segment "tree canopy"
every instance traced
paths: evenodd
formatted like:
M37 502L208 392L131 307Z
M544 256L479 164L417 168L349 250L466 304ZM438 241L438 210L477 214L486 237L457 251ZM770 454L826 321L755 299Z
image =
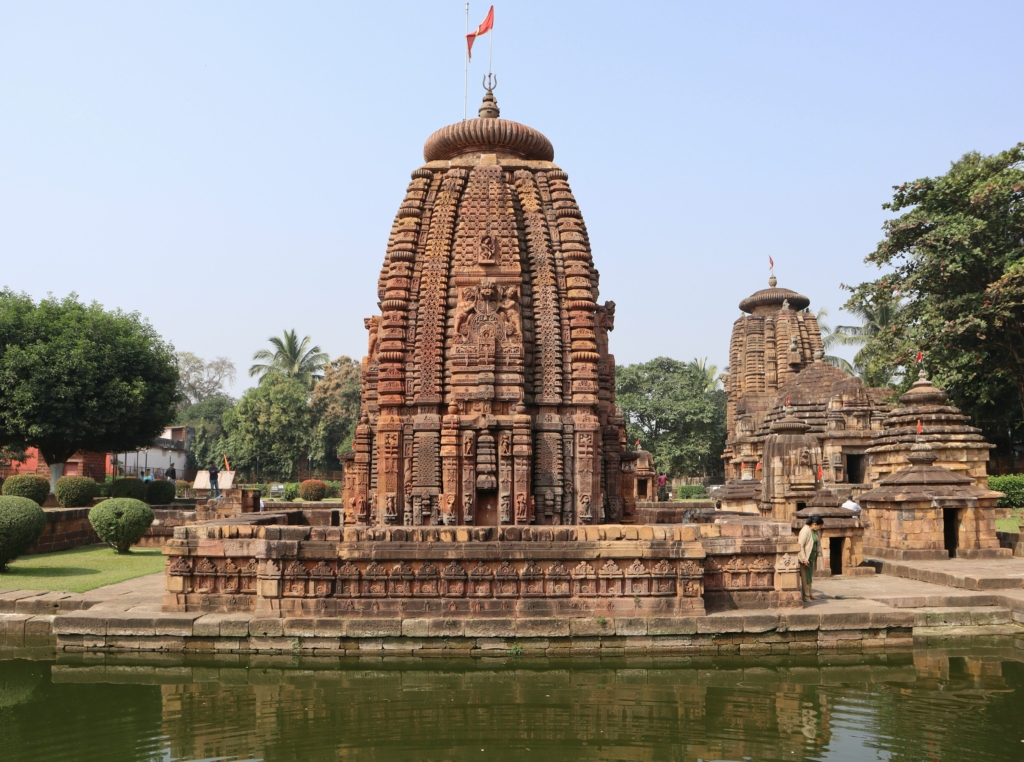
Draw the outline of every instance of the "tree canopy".
M265 349L257 351L252 358L258 362L252 365L249 371L250 376L258 377L260 385L270 376L281 376L300 381L310 390L323 376L323 368L329 361L328 355L320 350L320 346L310 346L312 340L308 335L299 340L295 330L285 330L281 337L272 337L268 339L274 350Z
M236 369L234 363L226 357L218 357L208 361L190 352L178 352L177 357L179 373L179 390L183 403L194 405L210 398L226 396L225 385L234 383L236 378Z
M227 452L233 468L254 473L258 467L259 473L271 478L287 479L291 476L299 462L309 455L309 433L311 429L311 418L307 388L301 380L272 374L263 384L247 390L235 407L227 412L224 417Z
M665 357L660 357L648 362L620 367L616 371L616 388L617 402L624 412L630 444L640 439L642 447L653 453L658 470L671 476L702 476L720 473L722 468L720 456L724 448L726 431L726 393L718 387L716 375L706 364L699 361L684 363Z
M313 423L310 451L315 464L324 468L338 468L338 456L351 450L353 435L360 414L361 392L361 366L359 362L343 355L326 366L323 378L313 389L310 406Z
M150 445L172 419L178 398L178 374L173 350L138 313L107 312L99 304L82 305L74 294L62 299L51 297L36 303L28 296L6 289L0 292L0 447L36 447L49 464L63 463L77 451L120 452Z
M882 208L901 214L884 223L885 238L865 260L885 271L878 279L857 285L844 309L869 318L880 330L868 327L862 351L882 378L887 374L910 385L917 356L934 381L947 390L954 402L973 417L993 442L1017 439L1024 424L1024 147L1024 143L991 157L970 152L954 163L945 175L923 178L895 186L893 199ZM886 309L885 322L878 318Z

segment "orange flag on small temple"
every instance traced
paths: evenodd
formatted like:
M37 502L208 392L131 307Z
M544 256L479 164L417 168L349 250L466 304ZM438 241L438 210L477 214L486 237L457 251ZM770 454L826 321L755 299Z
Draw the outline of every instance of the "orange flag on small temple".
M770 269L773 269L774 267L774 262L772 257L770 256L769 255Z
M476 37L486 34L492 30L494 22L494 6L492 5L485 19L478 27L475 31L467 35L467 44L468 56L471 61L472 48L475 41Z
M823 469L821 465L819 465L817 471L817 479L819 482L822 481L823 477Z
M923 430L922 420L921 422L920 418L917 423L917 434L922 434Z
M923 351L919 350L916 356L916 358L915 362L919 364L922 361L923 357Z

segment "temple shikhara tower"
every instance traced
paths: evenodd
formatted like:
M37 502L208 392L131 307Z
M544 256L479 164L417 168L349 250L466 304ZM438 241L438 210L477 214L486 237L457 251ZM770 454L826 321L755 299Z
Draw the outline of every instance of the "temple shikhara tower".
M362 414L354 439L355 461L347 487L346 522L373 525L591 524L617 521L623 516L618 474L626 435L614 403L614 359L608 350L608 333L614 328L614 302L599 304L599 276L593 262L587 230L564 171L555 164L552 143L537 130L500 117L494 94L488 89L478 117L440 129L426 140L423 166L415 170L394 222L378 284L380 314L366 319L370 345L362 363L363 389Z

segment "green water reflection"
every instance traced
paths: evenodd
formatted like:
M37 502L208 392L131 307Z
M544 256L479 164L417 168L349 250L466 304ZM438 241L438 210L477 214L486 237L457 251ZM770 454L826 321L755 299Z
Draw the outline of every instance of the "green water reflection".
M733 662L528 662L512 660L376 664L310 660L207 661L126 659L53 661L7 658L0 662L0 758L5 762L71 760L467 760L934 760L1024 760L1024 666L1010 649L971 655L924 651L900 656Z

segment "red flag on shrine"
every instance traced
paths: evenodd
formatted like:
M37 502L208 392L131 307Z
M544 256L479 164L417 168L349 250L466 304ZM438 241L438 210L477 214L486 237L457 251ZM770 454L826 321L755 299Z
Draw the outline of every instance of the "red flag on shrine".
M769 255L770 269L773 269L774 267L774 262L772 257L770 256Z
M916 360L915 361L916 363L920 363L922 361L923 357L923 351L919 350L916 356Z
M494 6L492 5L485 19L478 27L475 31L467 35L467 46L468 56L471 61L472 49L473 45L477 37L486 34L492 30L494 21Z
M920 418L917 423L917 434L922 434L923 430L922 420L921 422Z
M822 481L823 477L823 469L821 465L819 465L817 471L817 479L819 482Z

